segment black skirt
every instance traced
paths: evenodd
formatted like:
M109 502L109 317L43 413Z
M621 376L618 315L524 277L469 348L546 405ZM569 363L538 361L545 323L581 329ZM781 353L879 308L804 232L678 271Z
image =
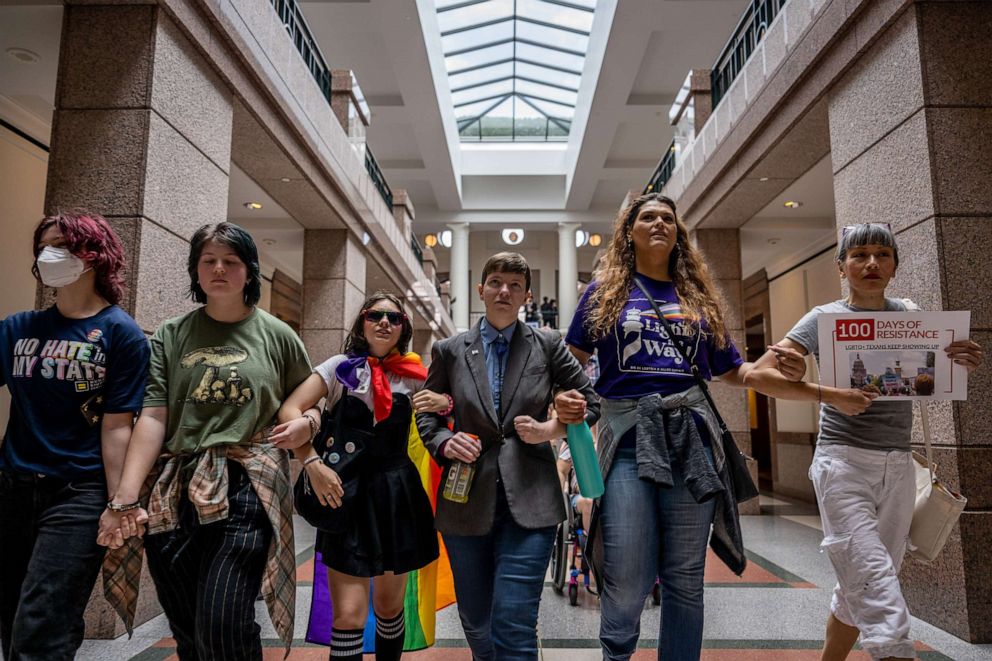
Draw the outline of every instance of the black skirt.
M372 432L374 436L363 457L358 496L349 506L347 528L340 535L317 531L316 550L321 553L323 563L331 569L351 576L370 577L389 572L398 574L420 569L439 557L439 548L430 501L421 483L420 475L408 455L407 447L413 407L407 394L394 394L390 417L374 425L372 413L360 399L348 395L335 406L345 406L344 423Z

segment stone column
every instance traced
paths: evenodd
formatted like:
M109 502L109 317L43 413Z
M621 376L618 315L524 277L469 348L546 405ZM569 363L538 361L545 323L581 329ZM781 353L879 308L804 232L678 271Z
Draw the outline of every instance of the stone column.
M893 23L830 91L828 102L834 190L838 227L870 220L890 223L897 236L901 262L887 295L910 298L927 310L971 310L971 336L988 350L992 345L992 302L987 285L992 275L986 247L992 243L992 151L992 84L987 63L992 61L992 46L987 29L992 19L992 4L985 2L915 2ZM930 566L907 559L900 576L912 614L973 643L992 643L992 583L989 579L988 543L992 538L992 482L988 479L992 458L992 369L986 363L969 380L968 401L929 404L939 478L968 496L968 505L941 556ZM913 442L923 442L917 424Z
M45 206L47 212L83 207L105 215L124 242L127 261L125 308L146 332L153 332L163 320L191 309L192 304L184 297L190 283L186 270L190 237L201 225L226 219L232 124L232 93L163 11L155 5L65 5ZM123 624L102 597L102 581L98 580L86 613L86 637L111 639L124 633ZM135 621L136 627L161 612L147 569L142 577Z
M452 232L452 243L450 251L450 266L449 271L452 320L457 330L461 331L468 330L470 323L470 294L471 285L469 278L469 223L457 223L448 225Z
M741 354L745 353L746 344L744 326L740 247L740 232L736 229L698 229L693 233L696 246L701 251L719 295L723 301L724 322L731 337ZM749 456L751 455L750 426L746 390L725 385L715 380L711 384L711 392L720 412L739 447ZM758 499L753 499L740 505L740 514L760 514ZM757 461L749 458L748 465L753 480L758 484Z
M191 308L184 295L190 283L186 270L190 236L201 225L226 219L232 119L232 93L163 11L152 5L66 5L65 10L45 206L48 212L81 206L106 215L124 242L128 263L126 308L146 332L154 331L162 321Z
M304 237L303 283L304 297L303 320L301 335L312 363L315 365L342 351L344 341L365 299L366 267L366 254L360 240L352 235L349 230L306 230Z
M563 329L567 329L572 319L577 303L577 288L578 278L577 263L576 232L581 226L577 223L558 223L559 246L558 253L559 260L558 275L558 326Z

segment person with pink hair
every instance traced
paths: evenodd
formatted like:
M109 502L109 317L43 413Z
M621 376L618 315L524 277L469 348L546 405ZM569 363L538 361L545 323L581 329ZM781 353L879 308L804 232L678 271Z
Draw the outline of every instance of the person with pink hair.
M117 305L123 297L124 248L107 221L97 214L84 211L47 216L34 231L32 272L39 281L56 290L56 303L44 309L16 313L0 322L0 386L6 386L11 397L10 416L0 452L0 635L4 658L53 661L73 658L83 639L85 607L105 555L96 541L99 519L117 488L130 439L134 415L141 410L150 352L146 338L136 322Z

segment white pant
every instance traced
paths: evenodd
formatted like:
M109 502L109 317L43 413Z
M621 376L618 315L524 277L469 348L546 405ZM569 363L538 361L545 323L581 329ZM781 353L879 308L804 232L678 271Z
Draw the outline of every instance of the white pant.
M897 577L906 548L915 504L915 475L911 453L899 451L886 452L839 445L817 446L809 473L819 504L824 536L821 547L827 552L838 578L830 609L838 620L861 631L861 646L876 660L887 657L916 658L914 647L910 637L910 615Z

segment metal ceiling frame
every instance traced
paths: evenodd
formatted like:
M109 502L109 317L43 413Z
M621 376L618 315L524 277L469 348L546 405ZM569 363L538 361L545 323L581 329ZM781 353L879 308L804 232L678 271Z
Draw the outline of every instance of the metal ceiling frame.
M509 99L518 99L544 117L546 122L553 124L568 135L571 125L571 118L555 116L535 102L549 103L562 108L575 108L575 104L536 94L525 93L517 89L517 82L523 82L576 95L577 102L578 88L548 79L533 71L527 77L518 73L516 64L521 63L547 71L582 77L582 72L566 66L559 66L517 56L517 44L523 44L585 59L585 52L520 37L517 33L518 24L526 24L590 39L590 31L553 23L521 14L518 5L519 0L512 0L512 9L509 15L457 27L441 32L441 37L470 33L471 31L509 23L512 27L512 36L443 52L445 58L472 53L512 43L513 57L498 56L492 60L448 71L449 81L456 76L509 64L513 66L510 75L497 75L450 88L452 94L510 81L511 91L466 100L453 104L455 109L491 101L495 101L480 113L457 119L460 134L475 123L480 123L480 140L482 119ZM438 15L456 10L485 4L495 0L465 0L437 9ZM591 13L596 9L565 0L532 0L536 2ZM516 110L511 120L513 139L516 139Z

